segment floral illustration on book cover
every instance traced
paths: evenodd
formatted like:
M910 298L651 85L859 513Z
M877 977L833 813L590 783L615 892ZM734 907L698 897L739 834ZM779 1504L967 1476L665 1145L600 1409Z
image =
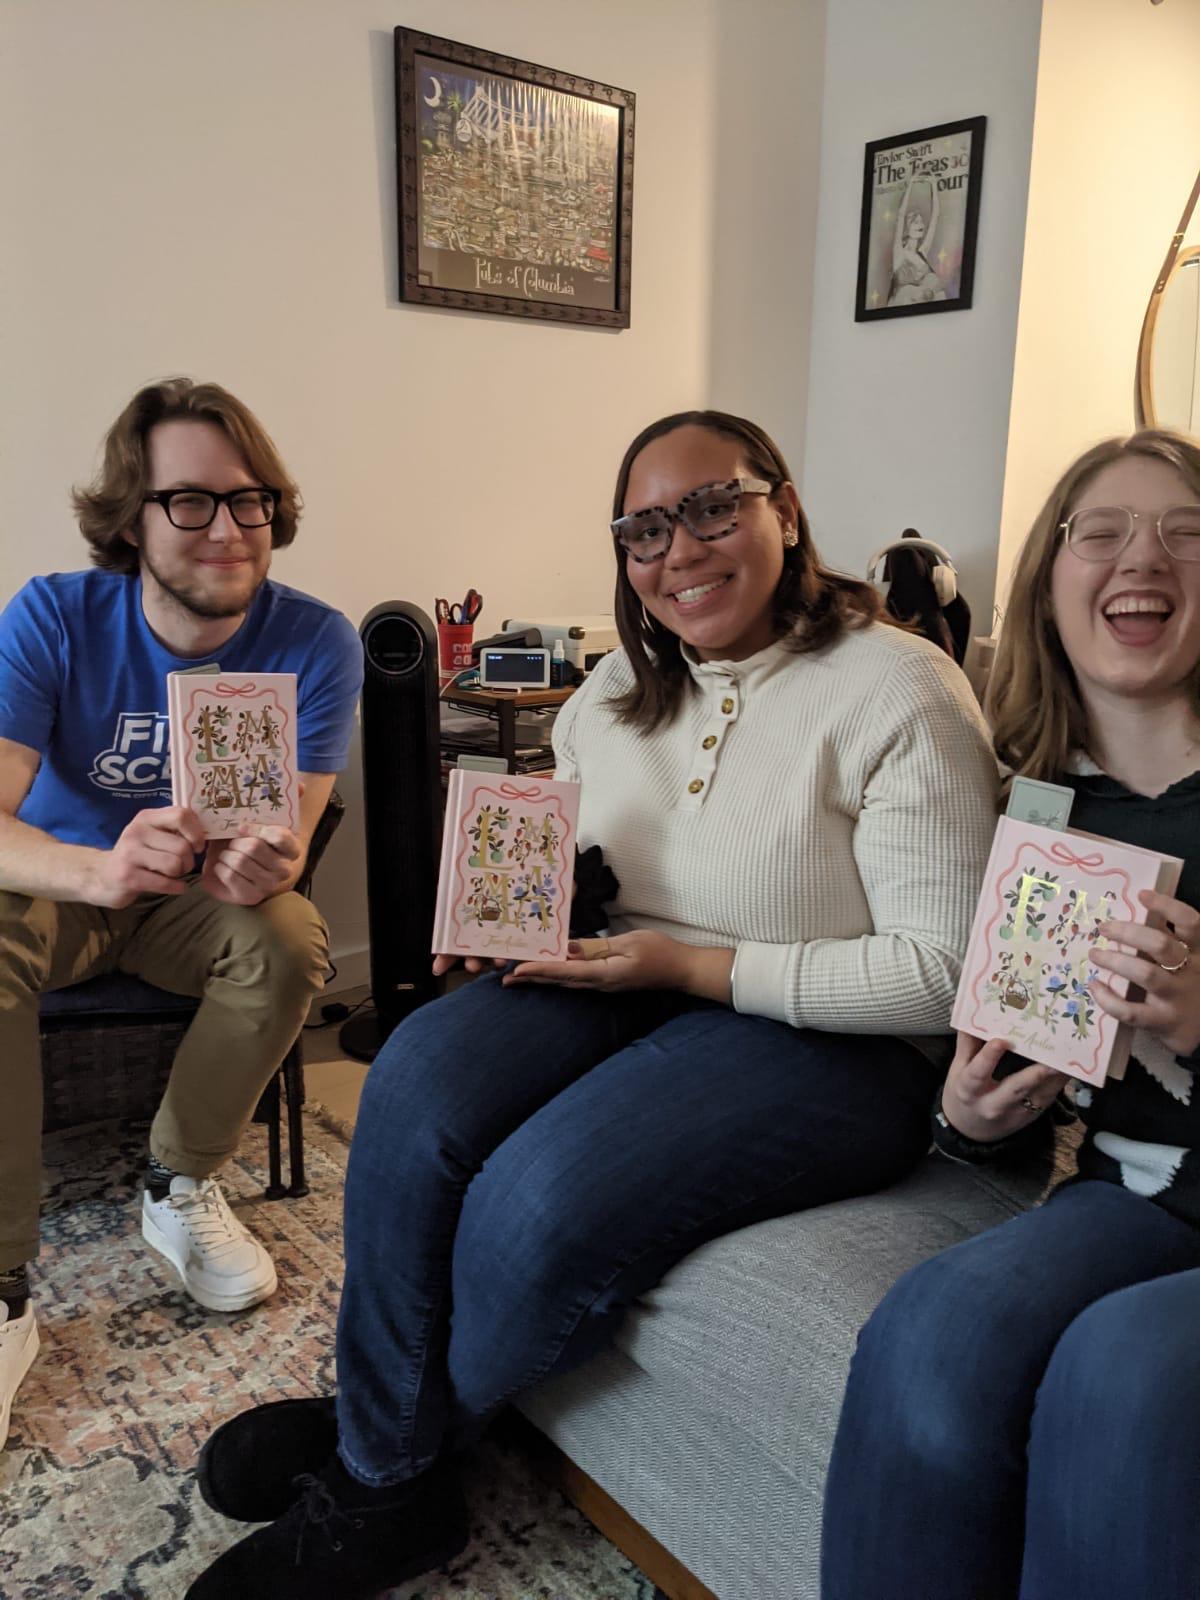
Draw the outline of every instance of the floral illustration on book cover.
M244 822L274 823L294 830L299 820L294 743L294 710L276 688L231 677L228 681L182 689L180 726L184 741L179 763L183 792L179 800L196 811L211 838L236 834Z
M1109 943L1097 931L1107 919L1142 920L1134 883L1127 868L1110 861L1097 840L1044 829L1042 839L1023 829L1017 836L1001 831L994 849L955 1010L954 1025L983 1038L1007 1037L1017 1052L1096 1082L1104 1077L1118 1024L1098 1006L1089 989L1099 972L1091 961L1093 949Z
M457 815L446 841L451 860L443 862L443 917L439 916L440 948L449 952L566 959L577 802L570 784L521 784L502 780L457 785L448 798Z

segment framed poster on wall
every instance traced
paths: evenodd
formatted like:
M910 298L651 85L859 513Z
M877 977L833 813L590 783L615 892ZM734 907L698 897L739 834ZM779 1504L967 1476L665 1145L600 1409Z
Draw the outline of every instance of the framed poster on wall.
M621 328L629 326L635 96L628 91L398 26L395 35L401 299L460 309Z
M865 149L855 321L866 321L970 308L972 301L986 118L981 116L873 141Z

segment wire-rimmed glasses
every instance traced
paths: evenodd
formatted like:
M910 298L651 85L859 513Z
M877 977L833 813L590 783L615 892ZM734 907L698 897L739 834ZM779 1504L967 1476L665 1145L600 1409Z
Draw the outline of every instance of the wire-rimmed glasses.
M1081 508L1071 513L1059 527L1072 554L1085 561L1104 562L1118 557L1133 538L1138 521L1148 519L1155 523L1158 540L1169 557L1180 562L1200 561L1200 505L1182 505L1166 509L1157 515L1135 511L1123 506Z

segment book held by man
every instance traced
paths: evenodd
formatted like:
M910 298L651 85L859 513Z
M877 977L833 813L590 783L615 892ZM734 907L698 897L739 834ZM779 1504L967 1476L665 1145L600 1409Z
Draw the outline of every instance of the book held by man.
M456 769L449 773L442 852L432 948L435 954L489 956L507 959L567 959L580 786L575 782Z
M1097 976L1122 995L1128 991L1126 981L1091 964L1092 951L1110 944L1097 930L1107 919L1144 923L1152 921L1137 896L1143 888L1170 895L1175 891L1183 863L1175 858L1076 830L1062 830L1007 816L999 818L953 1013L952 1026L982 1039L1007 1038L1016 1053L1094 1085L1123 1074L1132 1033L1101 1008L1090 991Z
M297 831L301 817L296 742L296 675L291 673L175 672L168 674L168 703L173 804L191 808L199 817L209 839L235 837L243 824L273 824Z

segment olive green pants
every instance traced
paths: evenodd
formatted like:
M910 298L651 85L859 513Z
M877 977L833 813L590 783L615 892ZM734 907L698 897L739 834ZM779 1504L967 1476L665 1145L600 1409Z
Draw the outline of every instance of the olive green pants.
M157 1159L182 1174L199 1178L211 1174L235 1151L262 1092L296 1038L327 968L327 932L312 903L292 891L253 907L230 906L213 899L194 879L179 896L146 896L120 911L79 903L53 902L0 891L0 1271L35 1258L38 1246L43 1100L38 1017L39 994L109 972L134 975L164 989L197 997L201 1003L177 1051L166 1090L150 1131L150 1148Z

